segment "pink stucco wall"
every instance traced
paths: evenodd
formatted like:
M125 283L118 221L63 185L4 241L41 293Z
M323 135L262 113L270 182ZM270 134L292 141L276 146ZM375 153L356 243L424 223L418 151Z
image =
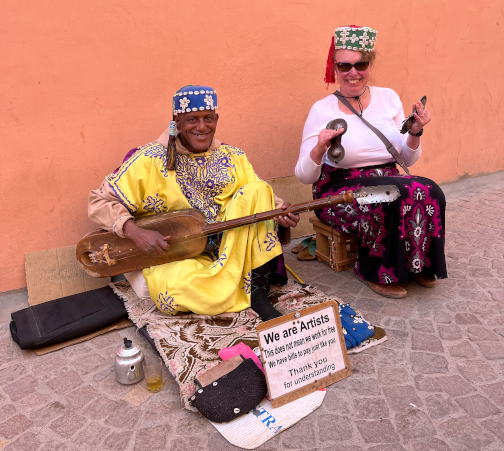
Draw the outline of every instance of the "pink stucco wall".
M152 141L168 126L173 92L186 84L208 84L218 89L220 107L219 138L244 149L259 174L265 178L293 175L303 124L311 104L328 94L323 79L327 52L334 26L356 23L376 28L378 58L373 71L372 84L395 88L408 110L412 102L427 93L433 121L426 130L423 141L424 154L412 171L445 183L461 176L504 170L502 112L504 19L500 0L491 0L478 4L461 0L409 2L398 0L375 2L293 1L241 1L185 2L170 0L88 0L84 2L19 0L4 3L0 20L0 154L2 163L0 189L3 212L1 226L0 292L25 286L24 253L74 244L94 227L87 218L87 196L119 163L128 149Z

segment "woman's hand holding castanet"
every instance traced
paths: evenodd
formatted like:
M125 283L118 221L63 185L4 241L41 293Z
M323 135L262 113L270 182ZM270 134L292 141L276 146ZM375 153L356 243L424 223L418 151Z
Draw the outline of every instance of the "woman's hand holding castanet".
M311 159L317 164L321 164L323 157L331 143L331 139L342 134L345 130L343 128L337 129L339 130L324 129L319 133L317 145L313 148L310 154Z
M420 137L414 136L412 135L419 133L421 129L431 121L431 116L429 112L423 105L419 100L417 103L413 104L412 111L414 115L414 121L409 131L409 135L406 143L409 148L415 150L419 147L420 143Z
M131 219L125 222L123 228L123 232L126 238L131 239L141 251L149 255L154 256L163 254L169 247L169 244L165 241L170 238L169 236L163 237L163 235L156 231L144 229L136 225Z
M412 111L414 115L414 120L413 124L410 129L410 133L415 134L419 133L421 129L431 121L431 116L428 110L423 105L419 100L416 104L413 104ZM415 112L416 109L416 114Z

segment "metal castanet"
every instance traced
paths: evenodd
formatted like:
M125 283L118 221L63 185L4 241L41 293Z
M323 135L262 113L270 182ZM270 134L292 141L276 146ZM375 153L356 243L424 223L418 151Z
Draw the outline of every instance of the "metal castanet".
M402 134L404 134L409 131L412 126L414 122L414 114L418 114L417 110L415 109L413 113L411 115L404 119L400 132ZM427 96L424 95L420 100L420 101L424 107L425 107L427 100Z
M132 240L119 237L113 233L101 230L90 233L80 240L77 246L76 253L77 259L84 271L94 277L109 277L162 264L194 257L204 252L209 236L234 228L248 225L268 220L291 213L295 214L318 209L334 205L353 202L353 194L351 190L346 193L291 206L286 209L277 209L227 221L211 224L207 224L202 213L195 209L188 209L148 216L134 221L136 225L149 230L156 230L164 236L171 236L168 241L169 247L162 255L149 255L142 252Z
M382 132L367 121L363 116L362 111L359 115L355 109L343 95L337 90L333 93L345 106L362 120L378 137L382 141L385 146L387 150L392 156L397 163L402 167L406 174L411 175L408 168L401 153L400 154L391 142L390 142Z
M342 137L346 132L348 128L347 122L343 119L339 118L331 121L326 125L326 129L329 129L337 131L340 129L344 130L341 134L331 139L331 144L327 152L327 158L334 163L337 164L344 158L345 154L345 150L341 143Z

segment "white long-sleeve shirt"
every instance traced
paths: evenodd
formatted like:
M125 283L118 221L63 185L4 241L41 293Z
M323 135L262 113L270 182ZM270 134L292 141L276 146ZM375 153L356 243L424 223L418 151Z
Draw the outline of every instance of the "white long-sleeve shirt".
M337 168L355 168L378 165L395 161L385 146L375 133L358 117L354 113L348 114L343 112L339 109L337 96L331 95L314 104L310 111L304 127L302 141L299 158L295 170L295 175L303 184L313 184L320 178L321 167L324 163ZM369 106L363 111L363 117L370 123L382 132L402 155L408 167L413 165L421 155L421 145L415 150L409 148L406 143L408 134L401 135L399 130L405 117L403 107L399 97L393 89L370 86L371 100ZM345 156L337 165L327 159L327 153L323 157L322 162L319 166L311 159L310 152L317 145L319 132L325 128L328 123L337 118L342 118L347 122L348 126L346 133L342 136L342 144L345 150Z

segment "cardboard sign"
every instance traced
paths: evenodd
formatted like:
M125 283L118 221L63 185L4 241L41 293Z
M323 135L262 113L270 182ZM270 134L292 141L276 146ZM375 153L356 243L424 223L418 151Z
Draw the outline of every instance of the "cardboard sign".
M300 399L278 408L273 407L267 398L249 412L228 423L211 423L222 435L226 439L232 444L238 447L248 449L255 449L268 440L283 432L320 407L326 394L326 390L322 389ZM227 449L222 446L221 449Z
M338 306L335 301L330 301L262 323L257 328L264 370L265 370L271 403L274 407L278 407L332 384L350 375L350 367L339 315Z

